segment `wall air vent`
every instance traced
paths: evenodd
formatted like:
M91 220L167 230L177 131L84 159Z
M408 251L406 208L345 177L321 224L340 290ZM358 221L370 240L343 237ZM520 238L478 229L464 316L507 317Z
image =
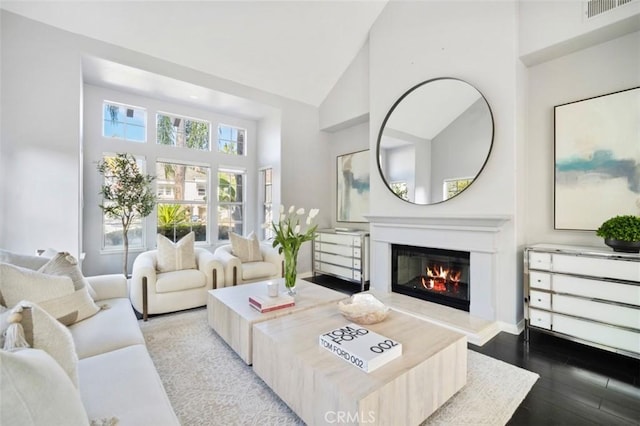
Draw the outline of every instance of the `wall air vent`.
M584 3L584 10L585 18L589 19L602 14L625 4L637 1L638 0L590 0L585 2Z

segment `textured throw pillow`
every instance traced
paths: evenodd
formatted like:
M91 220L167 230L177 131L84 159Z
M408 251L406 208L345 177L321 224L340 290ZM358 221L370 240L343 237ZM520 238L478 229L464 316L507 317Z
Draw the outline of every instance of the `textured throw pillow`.
M92 298L97 297L95 292L83 275L78 265L78 262L76 258L67 252L58 252L49 261L38 270L39 272L51 275L62 276L68 276L73 282L75 290L79 290L86 287Z
M89 421L78 391L58 364L51 356L44 351L35 349L22 349L14 352L0 351L0 419L0 424L5 425L88 425Z
M157 236L157 270L160 272L167 272L188 269L196 269L195 251L194 246L195 240L195 236L194 232L190 232L182 238L176 243L173 242L159 233Z
M20 300L27 300L37 303L42 301L60 297L74 292L74 285L70 278L65 276L56 276L45 274L5 263L0 263L0 304L7 306L15 306Z
M252 231L247 238L232 232L230 235L232 250L233 255L239 258L241 262L248 262L263 261L260 249L260 245L256 235Z
M26 301L21 301L18 305L11 309L12 313L17 314L12 321L21 324L23 337L27 344L34 349L41 349L48 353L60 366L65 372L73 384L78 388L78 377L77 368L78 358L71 333L67 328L36 304ZM17 345L12 345L7 337L4 347L5 350L15 350Z
M66 295L60 297L39 302L39 305L51 315L63 324L67 326L83 320L92 316L99 312L101 308L97 306L85 287L70 294Z
M25 255L14 253L6 250L0 249L0 262L6 263L25 268L33 270L36 270L43 266L49 260L48 257Z

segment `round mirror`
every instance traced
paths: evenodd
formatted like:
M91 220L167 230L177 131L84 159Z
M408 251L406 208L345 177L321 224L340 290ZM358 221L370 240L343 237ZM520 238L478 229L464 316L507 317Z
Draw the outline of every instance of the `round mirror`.
M400 198L408 202L425 205L443 202L457 195L472 184L483 168L491 151L494 130L492 113L486 100L476 88L464 81L452 78L438 78L418 84L402 95L392 107L383 121L378 138L377 148L378 166L382 177L389 189Z

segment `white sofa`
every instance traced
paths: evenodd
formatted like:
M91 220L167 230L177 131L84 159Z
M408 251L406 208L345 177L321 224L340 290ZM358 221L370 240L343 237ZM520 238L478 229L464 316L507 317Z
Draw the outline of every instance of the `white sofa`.
M2 368L3 385L9 405L0 409L0 424L9 423L16 425L61 425L82 424L111 425L113 420L117 420L117 426L160 425L180 425L146 347L144 338L128 297L127 280L121 275L105 275L86 278L94 292L95 303L102 308L95 315L70 325L66 329L73 343L69 349L77 354L77 390L82 406L86 412L86 422L78 418L62 420L56 417L68 412L67 402L60 403L63 394L68 395L69 404L73 404L75 391L64 387L67 379L51 381L52 370L47 369L42 372L30 373L20 364L14 364L12 356L21 352L2 352L3 359L11 361L8 368ZM46 382L48 388L35 391L27 386L33 380L41 385ZM48 403L33 402L35 395L51 395ZM53 358L38 358L37 365L42 365ZM35 339L32 344L35 349L41 349L42 339L38 345ZM61 353L59 348L54 348L51 357ZM23 266L39 266L32 262ZM36 373L37 378L29 376ZM60 324L55 327L65 327ZM56 368L61 368L54 362Z
M76 348L79 360L78 367L79 389L84 406L90 419L97 419L117 417L119 426L148 424L159 425L180 425L175 414L150 356L146 348L145 342L129 300L126 279L121 275L86 277L97 294L96 304L110 306L91 317L69 326Z
M183 310L206 305L209 290L224 286L224 272L222 264L217 261L212 253L203 248L194 248L196 269L186 269L160 273L157 266L158 250L152 250L141 253L134 259L130 289L130 300L135 309L142 314L146 322L148 314L159 314Z

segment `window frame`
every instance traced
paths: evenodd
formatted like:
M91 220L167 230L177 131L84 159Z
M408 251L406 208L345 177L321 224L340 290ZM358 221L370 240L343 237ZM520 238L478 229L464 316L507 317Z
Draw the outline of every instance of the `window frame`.
M217 137L216 141L217 153L225 155L230 155L236 157L247 157L248 143L248 129L246 128L221 122L219 122L217 126ZM243 144L243 151L241 155L237 153L238 149L237 147L238 141L229 140L223 139L226 141L235 143L235 151L230 153L224 151L220 149L220 132L223 127L239 130L243 131L244 139L242 142Z
M247 195L248 173L246 168L241 167L219 166L216 171L216 238L218 242L228 242L230 239L223 239L219 238L220 234L221 223L219 219L220 213L220 208L224 206L230 206L237 205L241 207L242 217L242 225L241 234L244 235L247 224L247 212L246 205ZM220 173L231 173L243 176L242 193L242 200L233 202L220 202Z
M190 150L198 152L211 152L212 138L212 124L209 120L172 113L160 110L155 111L156 146L166 146L170 147ZM186 122L188 121L207 124L207 147L205 148L190 147L186 145L187 136L186 131ZM169 118L173 128L174 136L173 144L165 144L159 142L159 136L158 127L160 123L160 116L165 116ZM178 133L184 133L185 142L185 146L178 146L176 143ZM179 131L179 126L174 126L177 119L181 125L184 121L184 132Z

